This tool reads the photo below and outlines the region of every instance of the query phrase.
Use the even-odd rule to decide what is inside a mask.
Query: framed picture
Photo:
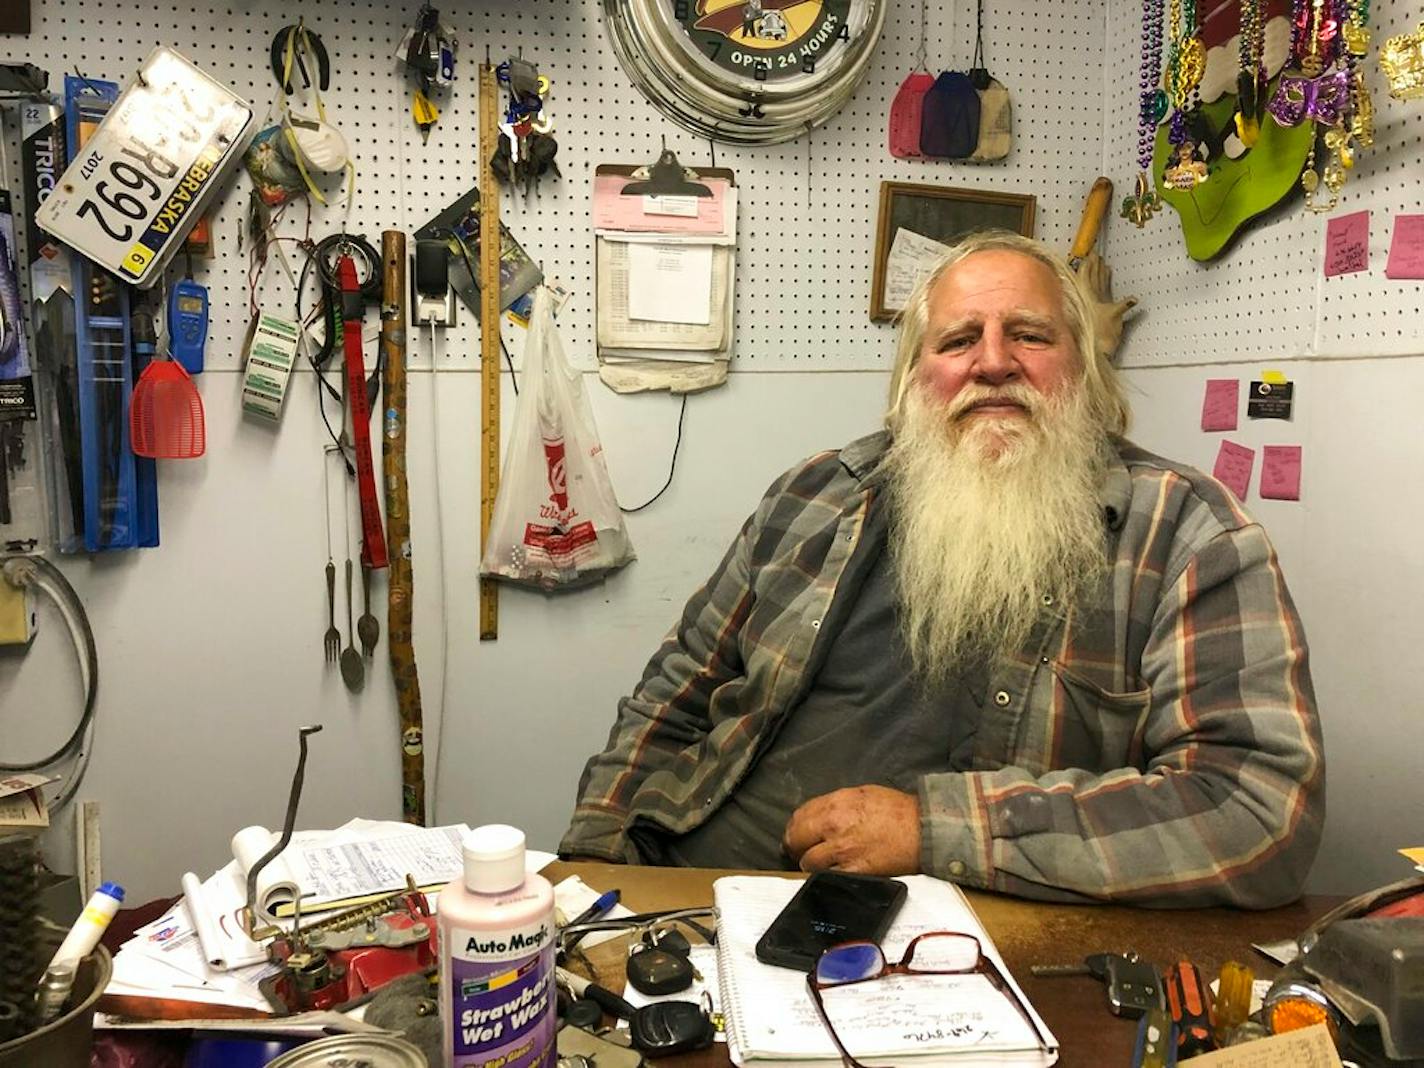
[[[969,233],[990,229],[1001,229],[1027,236],[1033,236],[1036,205],[1035,196],[886,181],[881,184],[870,313],[873,321],[890,321],[900,313],[919,279],[946,247]]]

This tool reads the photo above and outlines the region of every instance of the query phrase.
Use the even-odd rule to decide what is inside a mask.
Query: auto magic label
[[[556,1060],[554,964],[554,929],[546,918],[518,928],[495,931],[475,931],[453,926],[441,936],[450,938],[448,980],[442,993],[447,1024],[453,1031],[454,1068],[552,1068]]]

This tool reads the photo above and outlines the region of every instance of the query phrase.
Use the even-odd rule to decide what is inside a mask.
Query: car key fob
[[[687,957],[659,948],[643,948],[629,956],[626,966],[626,976],[628,983],[636,990],[648,996],[658,996],[682,992],[690,987],[694,977],[692,965]]]
[[[715,1037],[715,1025],[703,1007],[693,1002],[677,1001],[662,1001],[643,1006],[634,1013],[629,1023],[629,1030],[633,1048],[651,1057],[680,1053],[707,1048]]]
[[[644,935],[643,942],[647,945],[684,957],[690,957],[691,947],[687,937],[675,929],[657,932],[650,932]]]
[[[1109,1005],[1112,1014],[1136,1020],[1149,1010],[1165,1008],[1162,981],[1156,966],[1133,955],[1127,956],[1111,955],[1105,961],[1105,975]]]

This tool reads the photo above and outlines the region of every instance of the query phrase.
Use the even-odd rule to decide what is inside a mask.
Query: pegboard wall
[[[1167,206],[1141,230],[1117,218],[1109,228],[1105,256],[1113,267],[1117,292],[1137,295],[1143,308],[1128,334],[1120,357],[1126,366],[1232,362],[1300,357],[1343,358],[1424,354],[1424,282],[1387,280],[1384,270],[1395,214],[1424,212],[1421,154],[1424,143],[1424,102],[1391,99],[1374,50],[1362,64],[1376,105],[1376,146],[1360,151],[1333,215],[1371,211],[1370,270],[1327,279],[1322,276],[1326,216],[1306,212],[1298,186],[1283,204],[1246,230],[1214,262],[1199,265],[1187,257],[1176,212]],[[1136,175],[1136,87],[1140,60],[1141,4],[1130,0],[1110,0],[1107,32],[1109,64],[1103,166],[1122,196]],[[1371,5],[1371,32],[1376,45],[1391,35],[1414,29],[1422,11],[1413,0],[1376,0]]]
[[[124,83],[155,44],[170,43],[263,111],[274,96],[268,49],[274,34],[300,14],[322,36],[333,61],[327,113],[350,141],[360,175],[351,207],[313,210],[309,233],[319,239],[346,226],[378,243],[382,228],[414,230],[476,183],[477,67],[487,48],[496,62],[519,50],[550,77],[562,180],[542,182],[534,197],[505,193],[501,215],[533,258],[575,294],[559,317],[566,350],[578,367],[594,369],[591,178],[598,163],[649,163],[665,141],[688,166],[713,163],[714,147],[665,120],[631,85],[605,42],[599,0],[491,0],[440,5],[460,41],[457,83],[426,146],[410,122],[408,86],[395,65],[397,46],[419,7],[419,0],[310,0],[296,8],[282,0],[252,0],[230,5],[169,0],[35,0],[34,29],[28,37],[0,37],[0,56],[44,66],[57,88],[67,70]],[[894,160],[884,147],[888,107],[920,44],[920,0],[893,0],[871,70],[847,107],[827,125],[789,144],[769,147],[715,146],[715,163],[735,169],[740,193],[734,372],[889,369],[894,329],[868,320],[879,183],[886,179],[1035,194],[1039,237],[1066,250],[1101,158],[1105,0],[989,0],[983,7],[987,64],[1013,97],[1015,147],[1006,161],[990,165]],[[213,292],[208,368],[235,371],[249,318],[247,257],[237,243],[250,185],[245,173],[230,184],[214,217],[216,256],[199,270]],[[973,53],[975,4],[924,0],[927,57],[932,69],[967,68]],[[442,334],[437,357],[445,370],[477,370],[478,345],[472,317],[462,308],[459,328]],[[267,309],[290,316],[295,287],[274,261],[260,279],[256,299]],[[279,229],[290,238],[307,233],[304,209],[290,207]],[[430,366],[428,340],[411,336],[411,367]],[[523,331],[506,325],[506,339],[518,363]],[[17,132],[12,121],[7,127],[12,164],[19,165]]]

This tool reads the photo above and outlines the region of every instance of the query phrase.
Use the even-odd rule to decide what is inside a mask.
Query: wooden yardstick
[[[500,189],[493,174],[491,162],[498,147],[497,109],[498,93],[495,71],[488,61],[479,70],[480,295],[481,371],[481,485],[480,544],[482,557],[489,534],[499,482],[500,410],[500,266],[501,238],[499,218]],[[493,579],[479,579],[479,639],[492,641],[498,637],[498,586]]]

